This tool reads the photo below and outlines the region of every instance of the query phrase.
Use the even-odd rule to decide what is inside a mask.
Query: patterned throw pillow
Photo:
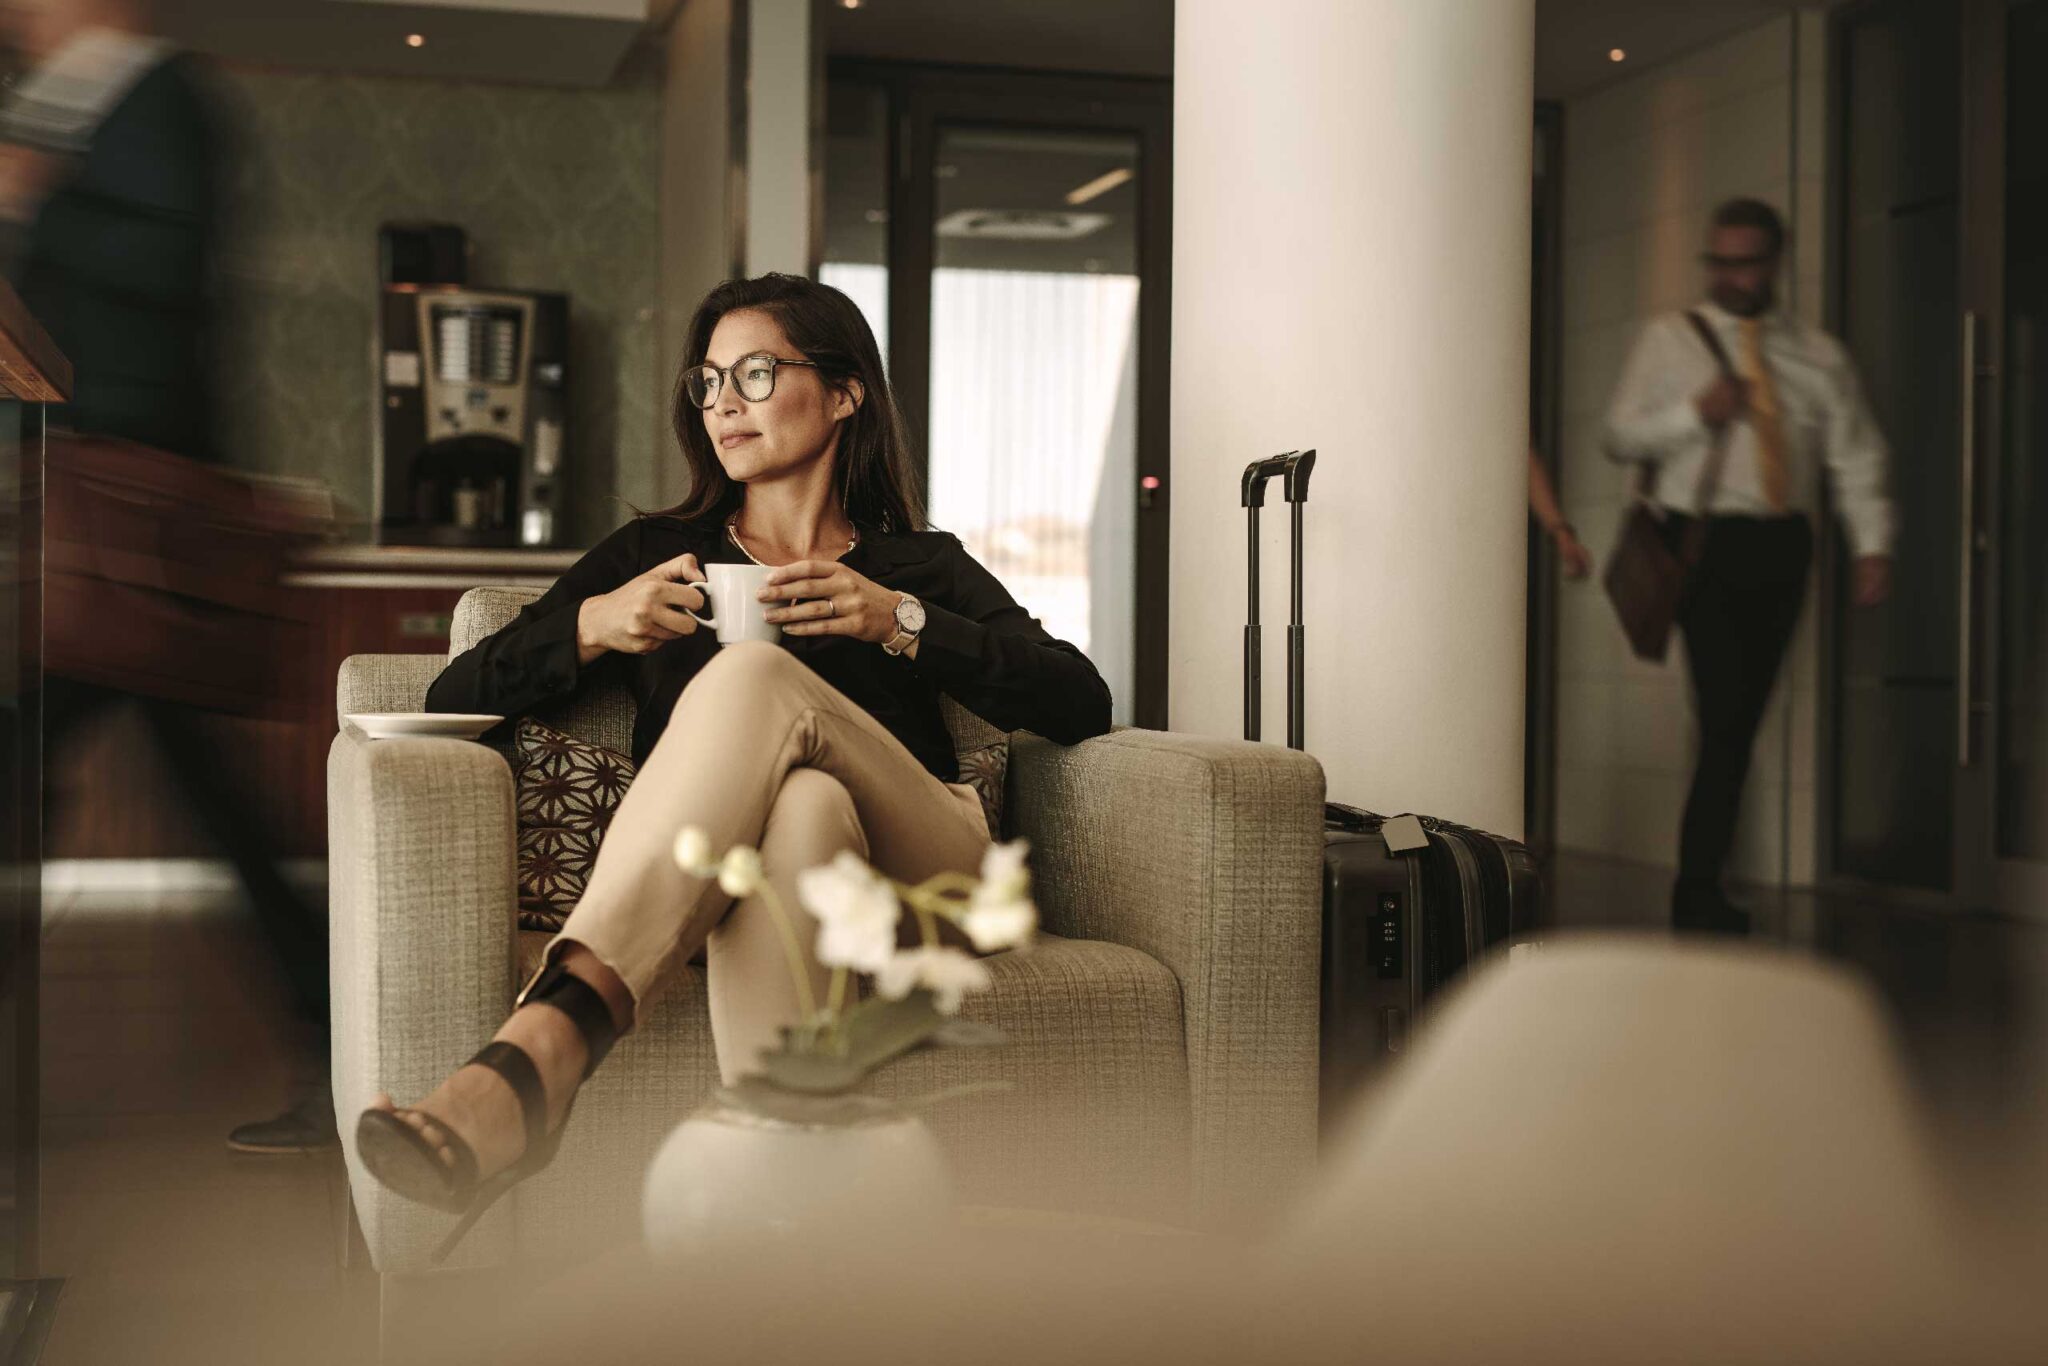
[[[959,781],[973,788],[980,799],[992,839],[1000,839],[1003,802],[1009,750],[1009,740],[1005,736],[1001,741],[974,749],[959,752],[956,756],[959,767]]]
[[[583,892],[605,830],[637,769],[629,757],[605,747],[571,737],[530,718],[518,726],[513,758],[517,805],[519,929],[558,932]]]

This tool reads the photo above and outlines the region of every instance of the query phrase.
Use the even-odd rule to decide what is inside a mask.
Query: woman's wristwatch
[[[899,656],[916,642],[926,623],[926,614],[923,604],[908,593],[901,595],[894,611],[896,634],[882,644],[883,651],[892,656]]]

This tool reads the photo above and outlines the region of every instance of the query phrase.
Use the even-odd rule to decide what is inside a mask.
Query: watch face
[[[926,621],[926,614],[922,603],[914,597],[906,595],[898,604],[895,610],[895,619],[900,629],[909,633],[916,633],[922,631]]]

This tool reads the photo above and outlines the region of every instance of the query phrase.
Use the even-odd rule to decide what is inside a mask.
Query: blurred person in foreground
[[[1882,603],[1890,593],[1895,515],[1887,490],[1888,453],[1847,352],[1838,339],[1785,313],[1776,296],[1786,236],[1779,214],[1762,201],[1736,198],[1712,214],[1707,251],[1708,300],[1691,309],[1654,318],[1635,342],[1607,415],[1607,448],[1614,459],[1651,465],[1667,538],[1675,548],[1705,519],[1703,545],[1679,611],[1700,734],[1698,761],[1684,813],[1672,918],[1677,929],[1743,935],[1750,921],[1721,888],[1755,738],[1801,609],[1813,552],[1820,469],[1825,466],[1852,553],[1854,602],[1864,608]],[[1703,472],[1716,448],[1723,448],[1720,478],[1707,507],[1695,506]],[[1692,317],[1718,340],[1712,347]]]
[[[21,298],[75,367],[74,397],[48,411],[50,675],[44,693],[48,750],[113,705],[133,700],[199,822],[227,855],[287,971],[297,1007],[321,1031],[326,1021],[325,925],[279,872],[253,802],[224,781],[220,755],[178,689],[150,685],[150,675],[205,680],[207,646],[179,634],[175,623],[191,604],[140,617],[123,608],[151,600],[133,577],[91,581],[90,563],[113,520],[85,489],[108,476],[145,475],[152,493],[171,489],[170,513],[128,513],[160,521],[122,551],[156,561],[166,581],[180,568],[163,547],[204,543],[217,520],[246,530],[267,520],[262,497],[223,473],[193,463],[212,460],[209,359],[210,254],[216,227],[216,129],[196,63],[153,34],[148,0],[0,0],[0,30],[18,74],[0,101],[0,221],[6,224],[10,276]],[[230,1145],[249,1151],[301,1151],[335,1142],[331,1106],[323,1086],[281,1118],[236,1129]],[[258,659],[278,645],[257,639],[248,649]],[[251,674],[223,685],[252,691]]]
[[[0,30],[22,70],[0,103],[0,205],[16,241],[11,276],[24,302],[75,366],[73,401],[48,411],[51,426],[122,438],[196,459],[209,457],[207,257],[214,224],[213,126],[192,61],[149,33],[147,0],[0,0]]]

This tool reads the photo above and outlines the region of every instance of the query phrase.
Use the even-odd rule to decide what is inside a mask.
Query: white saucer
[[[344,718],[373,739],[385,739],[422,736],[465,739],[475,739],[505,718],[497,715],[445,713],[379,713],[375,714],[349,714]]]

